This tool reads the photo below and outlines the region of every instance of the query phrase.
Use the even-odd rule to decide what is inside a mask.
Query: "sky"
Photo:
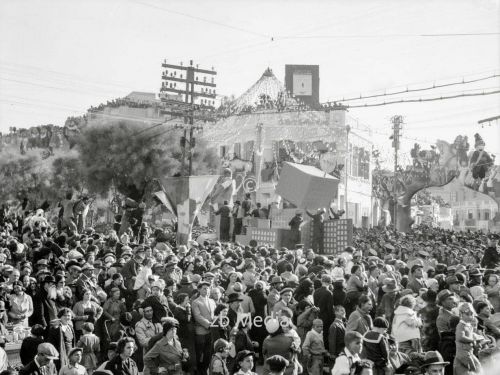
[[[484,78],[500,74],[500,0],[307,0],[194,0],[188,1],[164,0],[1,0],[0,5],[0,131],[5,132],[12,126],[27,127],[50,123],[63,126],[66,117],[83,114],[89,107],[137,91],[158,92],[161,84],[161,63],[164,59],[175,64],[192,59],[201,67],[216,68],[217,93],[239,96],[257,80],[268,66],[284,81],[284,64],[320,64],[320,97],[322,102],[354,96],[380,94]],[[500,125],[498,121],[482,128],[477,121],[500,114],[500,94],[419,103],[408,103],[366,108],[351,108],[348,113],[373,129],[372,138],[385,159],[390,162],[392,152],[388,137],[391,131],[390,117],[401,114],[404,118],[401,159],[408,158],[410,148],[417,141],[425,148],[438,138],[452,142],[458,134],[468,135],[470,140],[478,131],[486,142],[486,149],[500,157]],[[378,103],[391,99],[417,99],[495,91],[500,89],[499,76],[469,84],[459,84],[444,88],[349,102],[353,104]]]

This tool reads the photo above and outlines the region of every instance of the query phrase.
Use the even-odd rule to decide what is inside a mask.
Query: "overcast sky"
[[[284,64],[320,64],[320,95],[322,101],[345,97],[389,92],[407,87],[411,89],[486,77],[500,73],[499,0],[375,0],[355,1],[231,0],[221,1],[94,0],[1,0],[0,5],[0,131],[6,131],[10,126],[25,127],[50,123],[62,125],[67,116],[81,114],[89,107],[137,91],[158,92],[161,82],[161,63],[164,58],[174,63],[192,59],[202,67],[214,66],[217,71],[218,93],[239,95],[254,83],[269,65],[280,80],[284,80]],[[438,138],[452,142],[456,135],[480,133],[486,141],[487,149],[500,155],[500,126],[498,122],[482,129],[476,121],[500,114],[500,94],[425,103],[401,104],[363,109],[351,109],[350,114],[375,130],[374,138],[384,155],[390,152],[390,117],[396,114],[404,115],[404,152],[416,140],[431,142]],[[350,103],[374,103],[395,98],[427,98],[499,90],[499,77],[475,83]],[[494,35],[441,35],[492,33]]]

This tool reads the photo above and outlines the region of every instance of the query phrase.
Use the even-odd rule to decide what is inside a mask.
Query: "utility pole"
[[[348,208],[348,183],[350,164],[350,159],[351,155],[349,145],[349,135],[351,128],[349,125],[346,125],[346,147],[345,166],[344,168],[345,172],[344,189],[345,189],[344,193],[345,209],[345,216],[347,220],[349,215]]]
[[[396,115],[391,118],[393,133],[391,137],[392,141],[392,146],[394,149],[394,173],[393,194],[394,208],[393,217],[394,229],[397,230],[397,182],[398,160],[398,152],[400,145],[400,135],[401,137],[400,131],[402,130],[403,118],[401,115]]]
[[[188,158],[188,176],[192,175],[192,157],[195,144],[194,130],[201,130],[203,126],[195,126],[195,120],[200,120],[205,122],[214,120],[213,111],[215,104],[216,95],[214,77],[217,73],[212,66],[211,70],[197,68],[199,65],[193,66],[193,60],[190,60],[189,66],[170,64],[165,60],[162,65],[165,70],[162,75],[162,86],[160,90],[160,94],[161,100],[167,104],[168,109],[161,112],[167,114],[184,118],[183,135],[181,138],[180,143],[182,150],[182,173],[185,174],[186,154]],[[178,83],[185,87],[177,87]],[[187,138],[189,129],[189,139]]]

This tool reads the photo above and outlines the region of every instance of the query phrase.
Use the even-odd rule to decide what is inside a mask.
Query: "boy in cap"
[[[82,359],[83,349],[78,347],[70,350],[68,354],[68,359],[69,363],[61,368],[59,375],[86,375],[87,371],[85,367],[80,364]]]
[[[215,374],[224,375],[230,375],[227,366],[226,361],[229,355],[230,343],[225,340],[220,338],[215,341],[214,346],[214,353],[211,360],[209,370],[209,375],[217,375]]]
[[[266,360],[266,366],[268,367],[270,375],[283,375],[285,371],[285,370],[289,365],[289,361],[283,357],[279,355],[273,355]]]
[[[311,375],[322,375],[324,363],[324,356],[328,354],[325,348],[323,340],[323,320],[314,318],[312,328],[306,335],[304,342],[302,346],[303,354],[308,373]]]
[[[364,357],[365,357],[374,363],[373,371],[374,375],[383,374],[387,371],[389,371],[389,346],[388,339],[386,334],[389,327],[388,321],[382,317],[376,317],[373,322],[373,329],[366,333],[363,338],[363,345]]]

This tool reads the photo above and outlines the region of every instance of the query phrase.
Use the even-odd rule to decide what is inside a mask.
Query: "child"
[[[209,375],[229,375],[229,373],[226,362],[227,358],[229,354],[230,344],[229,342],[223,339],[217,339],[214,344],[214,353],[211,360],[209,370]]]
[[[243,350],[237,353],[236,359],[236,363],[234,375],[258,375],[252,371],[254,364],[254,359],[255,352],[248,350]]]
[[[331,375],[351,375],[351,368],[356,366],[356,364],[360,362],[359,354],[361,353],[363,336],[359,332],[355,331],[350,331],[345,333],[345,348],[339,355],[336,359],[334,366],[331,372]]]
[[[115,342],[111,342],[108,347],[107,354],[107,360],[102,363],[96,370],[96,372],[99,371],[105,371],[105,368],[109,361],[111,360],[117,355],[116,351],[117,347],[117,343]]]
[[[374,328],[366,333],[363,339],[363,346],[364,358],[366,358],[374,363],[373,368],[373,375],[384,375],[386,370],[390,371],[388,367],[390,366],[389,357],[389,343],[386,334],[389,324],[385,318],[377,317],[373,321]]]
[[[74,348],[69,351],[68,358],[68,364],[63,366],[62,367],[58,375],[86,375],[87,373],[86,368],[80,364],[82,357],[82,348]]]
[[[269,369],[270,370],[269,375],[283,375],[285,371],[289,364],[289,361],[283,357],[279,355],[273,355],[266,360],[266,363]]]
[[[328,334],[329,342],[329,353],[334,360],[337,356],[341,353],[345,346],[344,341],[345,331],[346,327],[344,322],[346,317],[345,307],[338,305],[334,307],[335,319],[329,328],[329,336]]]
[[[87,369],[88,375],[92,375],[93,372],[97,367],[98,362],[96,353],[100,352],[100,339],[93,333],[94,329],[94,324],[87,322],[82,325],[83,334],[77,343],[77,347],[82,348],[83,352],[82,358],[82,362],[83,366]]]
[[[307,333],[302,347],[303,355],[307,369],[309,375],[323,375],[324,355],[327,353],[324,346],[323,337],[323,321],[320,319],[315,319],[311,330]]]

